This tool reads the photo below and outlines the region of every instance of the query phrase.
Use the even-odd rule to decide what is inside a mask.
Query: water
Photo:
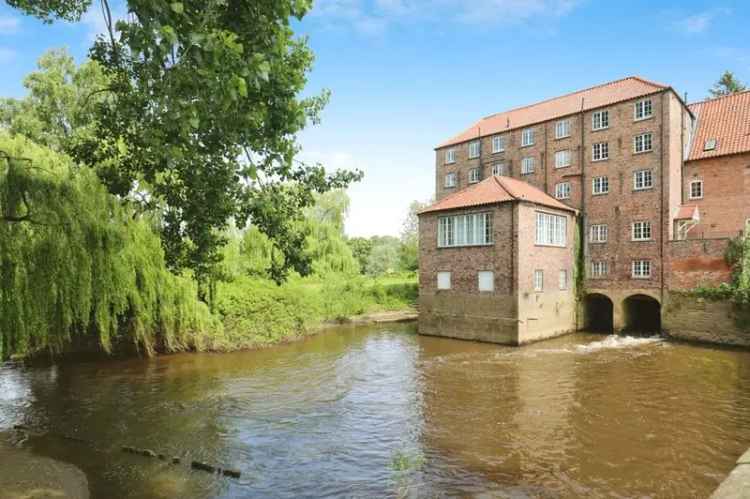
[[[412,325],[384,327],[336,329],[301,342],[261,351],[229,354],[186,354],[149,359],[72,364],[33,369],[7,365],[0,369],[0,430],[22,423],[49,431],[25,442],[34,453],[74,463],[87,474],[93,498],[352,497],[602,497],[677,498],[708,497],[750,442],[750,352],[669,343],[656,338],[627,338],[580,334],[518,348],[416,336]],[[222,478],[119,451],[123,444],[241,470],[242,479]],[[81,436],[94,444],[60,439],[61,434]]]

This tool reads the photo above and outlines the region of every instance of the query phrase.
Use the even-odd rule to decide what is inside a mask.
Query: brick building
[[[520,180],[543,191],[565,205],[578,210],[582,252],[573,264],[582,269],[584,294],[578,315],[579,327],[624,328],[660,328],[660,309],[671,284],[683,286],[699,284],[700,279],[726,279],[726,266],[711,274],[710,270],[724,265],[722,252],[728,238],[739,234],[750,215],[745,193],[750,185],[750,92],[687,106],[673,88],[637,77],[630,77],[489,116],[436,148],[436,206],[492,176],[505,176]],[[433,300],[430,285],[445,249],[424,253],[420,266],[423,302]],[[718,239],[725,242],[698,247],[682,239]],[[428,222],[419,230],[426,247],[434,243]],[[454,265],[464,264],[459,256]]]

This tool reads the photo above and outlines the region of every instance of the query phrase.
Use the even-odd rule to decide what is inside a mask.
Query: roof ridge
[[[513,188],[509,186],[506,180],[511,177],[497,175],[495,177],[497,182],[508,194],[512,198],[517,201],[525,198],[519,195]]]
[[[644,79],[638,76],[628,76],[615,80],[614,80],[563,94],[545,99],[526,105],[508,109],[495,113],[491,114],[480,119],[480,122],[499,115],[532,107],[552,101],[577,94],[586,92],[618,83],[631,79],[636,79],[647,84],[658,86],[664,88],[669,88],[667,87]]]
[[[708,103],[728,98],[732,97],[736,97],[745,94],[750,93],[750,88],[745,90],[715,97],[706,98],[706,99],[688,104],[688,107],[705,104]]]

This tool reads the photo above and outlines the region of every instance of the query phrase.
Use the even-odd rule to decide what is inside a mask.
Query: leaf
[[[189,118],[189,124],[190,124],[192,128],[196,129],[199,127],[200,123],[200,119],[196,116]]]
[[[184,12],[184,6],[182,2],[174,2],[172,3],[171,4],[171,8],[175,13],[179,14],[183,14]]]

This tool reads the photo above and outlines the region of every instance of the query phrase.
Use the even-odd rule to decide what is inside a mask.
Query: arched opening
[[[609,297],[596,293],[587,295],[584,300],[584,328],[588,331],[604,332],[609,333],[613,332],[613,304]]]
[[[633,295],[624,300],[624,307],[625,330],[631,332],[637,332],[651,334],[661,332],[661,305],[655,298],[644,295]]]

